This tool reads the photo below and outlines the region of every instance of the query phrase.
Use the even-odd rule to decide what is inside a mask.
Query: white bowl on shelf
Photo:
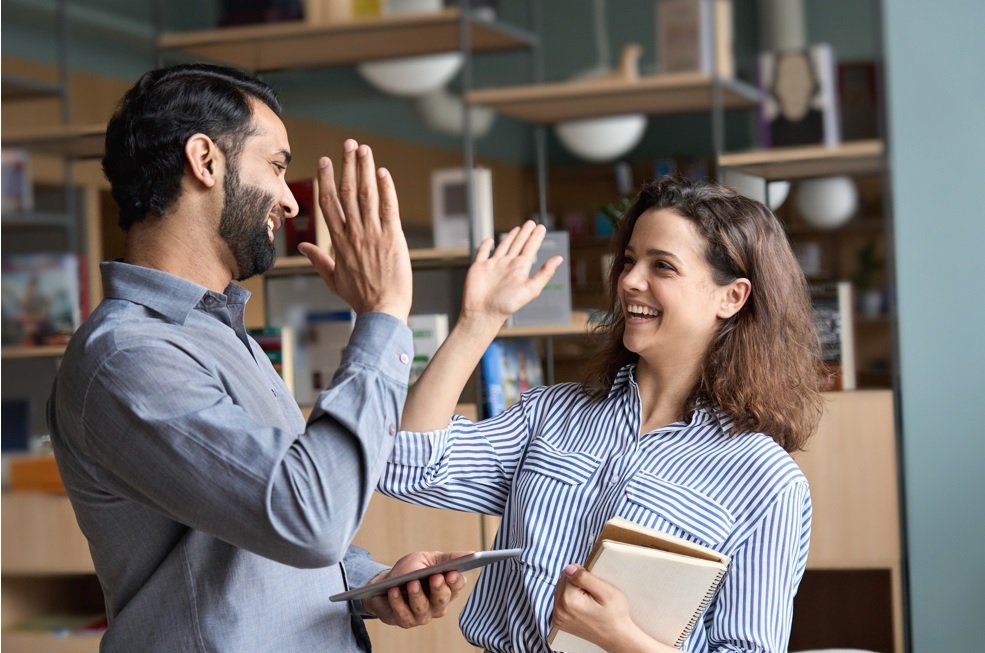
[[[444,87],[458,72],[464,61],[462,52],[443,53],[361,63],[357,67],[358,71],[367,81],[380,90],[394,95],[413,97],[423,95]]]
[[[647,117],[642,114],[627,114],[614,116],[562,122],[555,125],[555,132],[562,144],[573,154],[589,161],[598,162],[611,161],[631,150],[642,139],[647,123]]]
[[[804,220],[818,229],[835,229],[847,223],[855,214],[858,208],[858,189],[850,176],[833,176],[802,181],[798,183],[795,203]]]

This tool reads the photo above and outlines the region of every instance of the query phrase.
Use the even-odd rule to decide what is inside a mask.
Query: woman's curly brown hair
[[[628,209],[613,240],[613,261],[609,276],[609,314],[596,330],[602,337],[601,350],[587,376],[585,385],[597,394],[607,393],[620,368],[639,359],[622,344],[625,321],[617,293],[623,267],[622,258],[639,217],[650,210],[671,210],[692,222],[706,241],[705,256],[712,269],[715,282],[722,286],[740,277],[751,282],[750,296],[740,311],[723,322],[706,355],[699,380],[691,392],[685,409],[690,413],[697,405],[708,402],[735,420],[732,432],[761,432],[771,436],[788,451],[800,449],[816,429],[823,408],[820,390],[825,375],[806,281],[781,225],[766,206],[715,183],[667,177],[644,186],[633,205]]]

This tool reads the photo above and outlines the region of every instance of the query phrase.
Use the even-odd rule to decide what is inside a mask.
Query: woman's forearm
[[[487,317],[462,316],[421,375],[410,390],[404,409],[400,429],[407,431],[432,431],[446,427],[450,421],[463,390],[486,349],[495,337],[502,325],[500,320]]]

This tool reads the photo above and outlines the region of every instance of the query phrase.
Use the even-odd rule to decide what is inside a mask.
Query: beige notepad
[[[727,571],[730,561],[729,557],[708,548],[656,530],[640,526],[621,518],[613,518],[606,523],[585,565],[593,574],[618,587],[627,595],[633,620],[645,632],[658,641],[677,647],[681,646],[713,598]],[[569,633],[552,628],[548,641],[553,649],[567,653],[602,653],[602,649]]]

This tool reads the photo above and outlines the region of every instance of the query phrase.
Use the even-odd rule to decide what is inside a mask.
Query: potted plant
[[[876,255],[876,242],[871,240],[858,251],[856,262],[856,272],[853,280],[857,295],[858,311],[860,315],[872,317],[879,315],[883,312],[883,291],[875,284],[883,261]]]

